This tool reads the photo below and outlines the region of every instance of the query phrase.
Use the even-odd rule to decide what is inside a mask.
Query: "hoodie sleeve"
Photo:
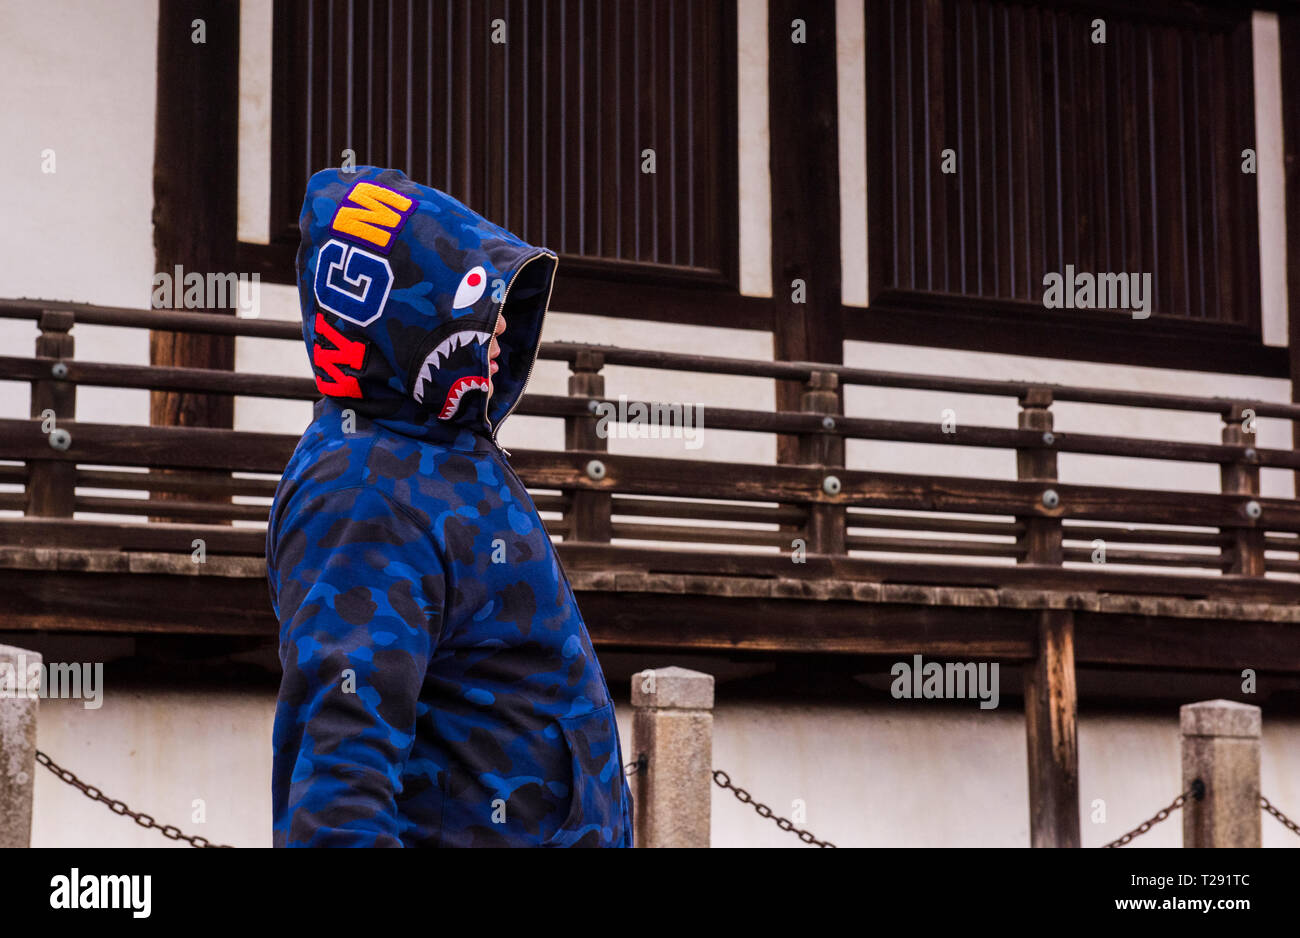
[[[441,628],[445,587],[442,565],[425,523],[371,485],[332,491],[303,505],[279,529],[272,574],[278,585],[282,679],[275,721],[273,782],[274,840],[277,846],[403,846],[395,797],[413,743],[421,685]]]

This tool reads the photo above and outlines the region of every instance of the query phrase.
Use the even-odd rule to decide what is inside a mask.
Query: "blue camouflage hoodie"
[[[610,696],[572,590],[534,504],[495,439],[523,393],[537,355],[557,262],[555,253],[529,245],[438,190],[413,183],[399,171],[360,167],[355,172],[327,169],[310,178],[301,217],[297,271],[305,341],[322,399],[282,478],[271,511],[266,549],[271,596],[279,621],[283,676],[274,723],[273,836],[275,846],[632,846],[631,799]],[[487,395],[490,338],[501,314],[507,320],[491,394]]]

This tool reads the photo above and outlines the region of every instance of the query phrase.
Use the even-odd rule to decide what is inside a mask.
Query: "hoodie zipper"
[[[538,341],[534,347],[529,366],[514,402],[494,427],[488,419],[491,441],[504,456],[502,462],[521,490],[527,495],[527,488],[509,463],[510,452],[497,441],[497,433],[501,424],[511,415],[524,395],[540,350],[541,334],[553,289],[554,281],[552,277],[547,299],[543,306],[539,320]],[[587,641],[592,650],[592,662],[599,675],[606,699],[606,706],[610,706],[610,720],[615,741],[619,770],[622,775],[623,755],[614,712],[613,702],[603,670],[595,653],[594,645],[582,619],[571,583],[558,550],[551,543],[551,551],[572,601],[572,605]],[[558,258],[546,251],[539,251],[520,265],[507,287],[493,324],[493,335],[503,313],[513,283],[528,264],[547,256],[554,257],[558,265]],[[630,789],[625,774],[622,781],[624,803],[624,831],[626,832],[631,807]],[[551,537],[545,533],[548,542]],[[545,532],[544,522],[541,529]]]
[[[539,317],[538,341],[534,346],[530,363],[515,399],[507,411],[494,426],[484,413],[491,433],[490,438],[493,444],[504,453],[507,458],[511,455],[497,440],[497,435],[500,425],[511,415],[523,396],[534,369],[540,348],[542,330],[544,319],[549,307],[550,298],[554,283],[554,276],[552,276],[547,298]],[[504,311],[510,290],[518,277],[529,264],[543,257],[554,257],[558,263],[558,258],[546,251],[538,251],[521,264],[508,284],[493,324],[490,335],[495,335],[496,328]]]
[[[515,401],[494,427],[488,421],[491,432],[490,440],[505,457],[502,462],[521,490],[527,495],[528,489],[509,463],[510,452],[499,443],[496,437],[499,427],[513,412],[522,398],[532,374],[540,349],[541,328],[544,324],[544,318],[549,309],[550,295],[553,290],[554,278],[551,279],[551,286],[539,320],[539,334],[528,369]],[[572,604],[592,652],[593,662],[599,674],[602,686],[605,692],[606,704],[611,707],[611,721],[619,758],[620,771],[623,764],[621,746],[613,713],[613,702],[603,670],[595,653],[594,646],[577,605],[576,596],[559,552],[552,543],[551,549],[561,576],[572,600]],[[545,256],[555,257],[547,251],[540,251],[521,264],[508,285],[493,325],[493,334],[503,312],[510,290],[514,281],[528,264]],[[627,790],[626,777],[624,779],[625,792]],[[547,532],[546,537],[549,542],[550,536]],[[545,526],[542,522],[542,528],[545,533]],[[536,513],[535,503],[532,508]]]
[[[531,360],[518,394],[511,406],[494,427],[488,421],[491,432],[490,439],[494,446],[506,457],[502,462],[521,490],[527,495],[528,491],[526,486],[509,463],[510,452],[502,446],[496,438],[500,425],[511,415],[523,396],[534,369],[540,348],[541,329],[544,324],[544,318],[549,308],[550,297],[554,282],[554,277],[551,281],[551,290],[548,290],[548,296],[539,319],[539,332],[538,341],[534,347]],[[543,257],[556,257],[548,251],[539,251],[520,265],[507,287],[494,322],[492,332],[494,333],[508,299],[509,291],[520,274],[527,265]],[[571,582],[564,567],[562,558],[552,544],[552,552],[554,556],[562,578],[572,597],[575,610],[577,609],[576,599]],[[604,687],[607,701],[612,702],[604,676],[601,669],[601,682]],[[592,644],[589,634],[587,638],[588,644]],[[536,513],[536,507],[534,503],[533,508]],[[549,541],[549,532],[546,536]],[[545,527],[543,522],[543,531]]]
[[[568,575],[568,570],[564,570],[564,557],[560,556],[560,552],[555,549],[555,544],[551,542],[551,556],[555,556],[555,567],[559,568],[560,576],[564,581],[564,585],[572,599],[572,607],[582,625],[582,633],[586,638],[586,642],[591,648],[591,657],[601,677],[601,685],[604,689],[604,702],[612,708],[614,697],[610,693],[610,686],[604,677],[604,670],[601,666],[601,662],[595,653],[595,645],[588,630],[586,630],[586,622],[582,620],[582,613],[577,604],[577,595],[573,588],[573,583]],[[519,473],[515,473],[515,466],[510,465],[510,460],[504,458],[501,463],[515,481],[515,483],[528,499],[533,508],[533,512],[537,514],[537,519],[549,543],[551,538],[550,531],[546,531],[546,522],[542,520],[541,512],[537,512],[537,504],[533,502],[532,497],[528,493],[528,486],[524,486],[524,479],[519,478]],[[619,765],[623,765],[623,753],[620,748],[624,746],[621,741],[616,743],[619,748]],[[494,439],[492,443],[497,443],[497,448],[510,457],[510,452]],[[619,732],[615,723],[614,736],[616,740]],[[610,721],[615,720],[611,712]],[[506,416],[501,418],[506,421]]]

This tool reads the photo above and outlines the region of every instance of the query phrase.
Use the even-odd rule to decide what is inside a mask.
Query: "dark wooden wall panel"
[[[736,239],[734,10],[714,0],[405,0],[276,0],[275,6],[272,237],[282,243],[297,240],[297,217],[307,177],[320,168],[339,165],[344,148],[354,149],[358,164],[392,166],[453,195],[526,239],[601,269],[645,268],[664,280],[676,275],[734,284]],[[499,18],[506,21],[507,42],[493,44],[491,23]],[[656,173],[641,173],[641,152],[655,149]]]
[[[872,0],[866,3],[869,134],[885,138],[868,149],[873,242],[885,240],[870,260],[872,295],[953,295],[1019,303],[1041,303],[1044,275],[1073,265],[1076,271],[1151,273],[1155,315],[1260,329],[1255,176],[1240,173],[1240,150],[1254,146],[1250,9],[1157,3],[1133,7],[978,0]],[[958,174],[948,177],[939,170],[944,148],[957,150]],[[1106,44],[1092,43],[1092,20],[1100,15],[1106,22]]]

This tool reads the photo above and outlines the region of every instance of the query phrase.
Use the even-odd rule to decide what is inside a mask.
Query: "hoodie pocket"
[[[559,829],[544,845],[562,847],[589,847],[612,846],[621,840],[624,831],[623,802],[623,779],[616,725],[612,702],[584,715],[557,719],[562,735],[569,752],[571,769],[570,809]]]

